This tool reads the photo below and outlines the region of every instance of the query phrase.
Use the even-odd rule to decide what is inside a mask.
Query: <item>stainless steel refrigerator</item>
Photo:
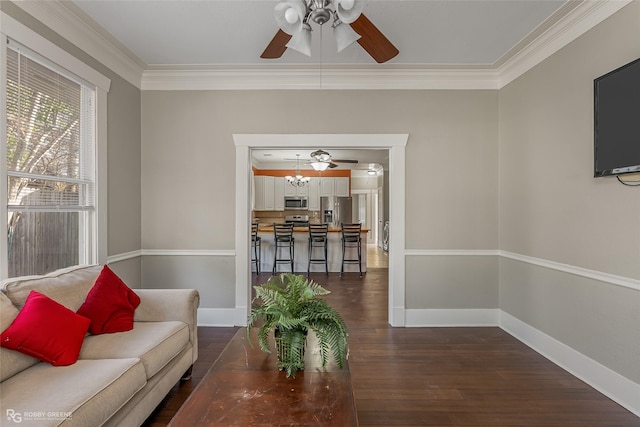
[[[338,227],[343,223],[352,223],[352,197],[320,197],[321,205],[322,222],[330,225],[331,226]]]

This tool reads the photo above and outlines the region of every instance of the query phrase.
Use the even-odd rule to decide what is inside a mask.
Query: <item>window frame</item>
[[[50,61],[57,66],[75,75],[90,84],[95,90],[95,204],[94,219],[83,249],[87,253],[86,262],[90,264],[106,264],[108,251],[107,208],[107,95],[112,81],[86,64],[9,16],[0,10],[0,117],[0,136],[2,140],[0,147],[0,158],[4,164],[0,171],[0,201],[0,217],[7,218],[8,214],[7,203],[8,199],[7,188],[6,151],[7,124],[6,119],[6,88],[8,39],[11,39]],[[0,271],[0,280],[8,277],[8,251],[6,233],[4,238],[0,238]]]

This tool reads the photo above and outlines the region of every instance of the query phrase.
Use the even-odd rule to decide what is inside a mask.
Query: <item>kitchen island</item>
[[[309,231],[307,227],[294,227],[293,234],[295,241],[294,264],[294,273],[306,273],[308,266]],[[262,250],[260,268],[260,272],[271,272],[273,268],[274,254],[274,237],[273,224],[260,223],[258,227],[258,234],[262,241]],[[328,231],[328,266],[329,272],[340,272],[342,263],[341,227],[330,227]],[[368,230],[363,228],[361,232],[361,243],[362,273],[366,272],[367,266],[367,257],[366,250]],[[345,263],[344,272],[358,272],[358,263]],[[317,264],[313,263],[310,272],[325,272],[324,264]],[[290,272],[289,264],[279,262],[277,272]],[[345,256],[349,259],[357,257],[355,248],[348,248]],[[314,248],[313,259],[323,257],[320,253],[321,249]],[[279,256],[282,257],[282,251]]]

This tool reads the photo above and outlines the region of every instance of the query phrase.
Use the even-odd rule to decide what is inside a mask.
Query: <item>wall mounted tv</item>
[[[640,172],[640,58],[593,80],[594,82],[594,177]]]

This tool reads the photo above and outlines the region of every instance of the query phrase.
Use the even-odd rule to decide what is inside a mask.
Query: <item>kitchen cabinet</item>
[[[275,178],[270,176],[264,176],[264,210],[275,210]]]
[[[308,185],[308,209],[311,211],[320,211],[320,178],[311,178],[311,179]]]
[[[350,185],[348,177],[338,177],[334,179],[334,186],[335,196],[340,197],[350,197]]]
[[[334,196],[334,178],[320,178],[320,195],[321,197],[330,196]]]
[[[320,197],[326,197],[331,196],[346,197],[350,196],[350,187],[349,189],[350,181],[350,177],[336,177],[334,178],[321,178],[320,185]]]
[[[275,210],[275,194],[274,177],[266,176],[254,176],[254,195],[255,199],[254,206],[254,210]]]
[[[308,184],[303,187],[297,187],[292,185],[286,181],[286,178],[277,178],[282,179],[284,187],[284,195],[287,197],[308,197],[309,193]]]
[[[286,178],[282,177],[284,178],[279,178],[282,180],[284,189],[284,195],[287,197],[295,197],[297,194],[297,189],[288,182],[287,182]]]
[[[254,176],[254,210],[259,211],[271,210],[280,211],[285,210],[284,203],[285,197],[306,197],[308,200],[308,209],[311,211],[320,211],[320,197],[331,196],[345,197],[350,195],[349,190],[349,177],[340,177],[322,178],[312,177],[307,185],[303,187],[296,187],[287,182],[284,177],[262,176]]]
[[[274,210],[279,211],[284,211],[285,183],[284,179],[276,178],[274,180]]]
[[[255,176],[254,179],[254,210],[264,210],[264,176]]]

